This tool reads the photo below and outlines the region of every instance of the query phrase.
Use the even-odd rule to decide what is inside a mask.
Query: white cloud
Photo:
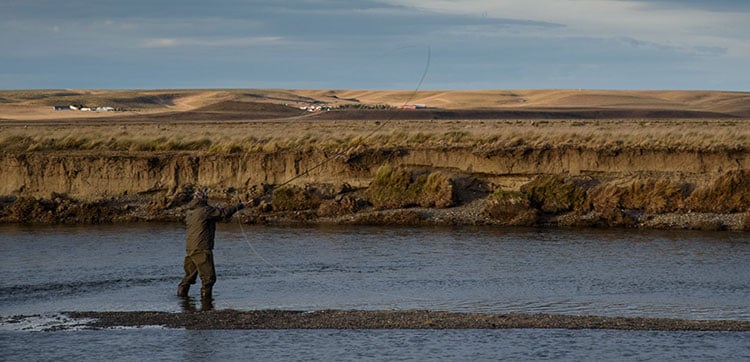
[[[143,47],[152,48],[172,47],[179,45],[179,40],[172,38],[158,38],[152,39],[147,40],[143,43]]]
[[[0,14],[0,62],[5,62],[0,77],[0,87],[68,87],[100,78],[105,87],[179,86],[194,87],[227,84],[264,84],[273,87],[411,88],[410,80],[421,75],[425,47],[431,46],[433,59],[424,88],[515,88],[574,87],[651,89],[686,88],[747,89],[750,52],[750,5],[732,0],[532,0],[286,0],[219,1],[219,4],[188,0],[175,7],[154,6],[153,1],[106,2],[85,0],[86,6],[64,7],[50,11],[38,1],[24,1]],[[183,74],[209,67],[218,70],[209,77],[186,80]],[[65,76],[80,73],[100,74],[92,77]],[[55,70],[67,61],[64,74]],[[401,51],[411,45],[412,51]]]
[[[543,33],[551,37],[626,37],[659,44],[686,51],[698,47],[718,47],[727,48],[729,54],[750,56],[750,24],[747,20],[750,14],[740,8],[737,12],[713,11],[705,8],[684,6],[656,7],[645,1],[595,0],[501,0],[384,0],[390,3],[432,11],[465,14],[507,19],[518,19],[563,24],[563,28],[547,29],[534,29],[533,35],[538,36]]]
[[[195,38],[155,38],[146,40],[142,43],[142,47],[147,48],[162,48],[188,46],[205,47],[227,47],[267,45],[282,43],[284,39],[281,37],[239,37],[237,38],[215,38],[211,39]]]

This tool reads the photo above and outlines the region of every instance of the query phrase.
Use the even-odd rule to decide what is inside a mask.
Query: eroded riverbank
[[[72,118],[4,121],[0,126],[0,223],[114,223],[140,221],[180,221],[193,190],[209,187],[214,204],[253,200],[253,207],[238,216],[247,224],[469,225],[657,228],[719,230],[746,230],[750,228],[750,121],[739,113],[712,118],[711,114],[662,117],[632,109],[618,111],[619,119],[589,103],[582,114],[571,113],[573,105],[533,112],[533,117],[506,119],[508,109],[395,110],[354,102],[365,108],[346,108],[315,114],[290,106],[258,102],[230,92],[237,100],[206,99],[211,104],[194,109],[152,111],[136,116],[123,114],[84,120]],[[169,93],[170,99],[187,96]],[[668,113],[683,108],[673,105]]]
[[[253,199],[253,207],[239,215],[242,222],[252,224],[465,225],[554,226],[699,229],[708,230],[746,230],[750,228],[750,158],[744,149],[698,151],[626,149],[612,150],[519,147],[485,152],[470,148],[358,148],[339,154],[317,150],[219,154],[202,152],[110,152],[98,154],[87,152],[37,152],[0,155],[0,196],[0,223],[109,223],[143,221],[180,221],[184,216],[184,208],[196,188],[210,188],[212,201],[221,204]]]

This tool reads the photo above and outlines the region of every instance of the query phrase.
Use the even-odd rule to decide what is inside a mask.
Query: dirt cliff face
[[[731,210],[718,206],[708,211],[715,213],[742,213],[747,212],[745,190],[737,186],[746,182],[744,171],[750,169],[748,152],[740,150],[687,151],[640,149],[598,150],[583,148],[538,148],[521,147],[497,150],[481,150],[465,148],[433,149],[360,149],[337,155],[317,150],[223,154],[202,152],[141,152],[137,153],[37,152],[0,155],[0,193],[4,201],[0,203],[0,219],[7,221],[76,222],[96,222],[124,220],[178,220],[181,216],[181,205],[189,199],[189,191],[195,187],[208,187],[222,202],[238,197],[256,198],[258,209],[253,221],[263,222],[271,219],[261,214],[274,210],[270,190],[279,185],[296,185],[307,201],[314,197],[315,205],[337,212],[294,210],[289,205],[282,210],[293,211],[295,220],[307,222],[327,213],[340,215],[342,208],[350,214],[367,208],[372,193],[353,194],[343,198],[342,193],[365,189],[372,183],[378,169],[384,165],[415,171],[415,177],[438,171],[451,175],[450,183],[439,187],[450,190],[455,200],[444,201],[441,205],[460,206],[484,197],[494,190],[516,193],[517,200],[494,202],[495,208],[474,216],[492,224],[493,215],[503,215],[500,219],[517,220],[516,214],[523,215],[521,225],[544,223],[578,225],[583,223],[559,218],[561,213],[576,213],[580,216],[594,213],[608,221],[597,225],[633,226],[638,223],[637,217],[626,217],[620,210],[625,206],[640,212],[665,211],[687,213],[695,209],[697,204],[712,202],[710,198],[732,199]],[[586,185],[581,191],[587,199],[567,208],[552,208],[533,199],[537,188],[523,186],[540,177],[551,175],[572,178],[574,183]],[[641,195],[656,195],[676,205],[677,201],[660,196],[654,187],[660,179],[663,184],[678,183],[662,190],[684,190],[678,207],[666,208],[628,201]],[[740,172],[721,190],[705,189],[729,172]],[[419,223],[422,218],[411,214],[394,217]],[[641,191],[625,195],[638,177]],[[694,190],[700,190],[701,201],[686,201]],[[513,204],[511,214],[496,207]],[[329,185],[325,193],[309,185]],[[740,220],[732,229],[744,228]],[[66,215],[63,221],[54,215]],[[478,219],[470,223],[485,223]]]
[[[75,198],[92,199],[110,196],[159,192],[173,192],[185,185],[198,185],[216,190],[246,190],[252,186],[264,184],[275,185],[287,182],[291,184],[321,183],[348,184],[354,187],[365,187],[370,184],[377,168],[384,164],[414,168],[437,169],[469,175],[490,183],[503,184],[513,190],[538,175],[560,174],[577,175],[595,175],[599,177],[620,177],[626,175],[655,175],[701,182],[709,181],[712,176],[726,171],[750,169],[750,158],[746,152],[737,151],[683,152],[664,150],[632,150],[602,151],[583,149],[541,149],[519,148],[486,153],[471,149],[366,150],[346,155],[333,155],[314,151],[237,154],[180,153],[122,153],[102,154],[80,153],[41,153],[7,154],[0,156],[0,195],[47,197],[52,193],[63,193]]]
[[[63,193],[73,197],[85,199],[122,195],[173,191],[185,185],[198,185],[216,190],[238,189],[243,190],[254,185],[267,184],[278,184],[299,176],[295,183],[313,182],[336,183],[349,183],[355,185],[366,185],[370,177],[369,168],[349,167],[337,160],[332,160],[320,165],[326,158],[326,154],[289,152],[269,154],[231,154],[227,155],[180,153],[89,154],[79,153],[32,153],[0,156],[0,167],[3,171],[0,177],[0,195],[47,197],[52,193]]]

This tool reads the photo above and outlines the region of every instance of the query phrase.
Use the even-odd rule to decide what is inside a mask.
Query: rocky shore
[[[585,316],[538,314],[513,314],[467,313],[419,310],[385,311],[329,310],[304,312],[300,311],[268,310],[247,311],[227,310],[212,310],[201,312],[186,312],[178,313],[137,311],[133,312],[70,312],[69,316],[76,319],[93,319],[86,327],[95,328],[162,326],[168,328],[201,329],[507,329],[530,328],[555,329],[590,329],[692,331],[750,331],[750,321],[710,320],[693,320],[658,318]]]

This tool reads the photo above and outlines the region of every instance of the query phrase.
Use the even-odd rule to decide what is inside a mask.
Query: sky
[[[0,0],[0,89],[146,89],[237,88],[456,90],[477,89],[608,89],[750,90],[750,0],[467,0],[127,0]]]

